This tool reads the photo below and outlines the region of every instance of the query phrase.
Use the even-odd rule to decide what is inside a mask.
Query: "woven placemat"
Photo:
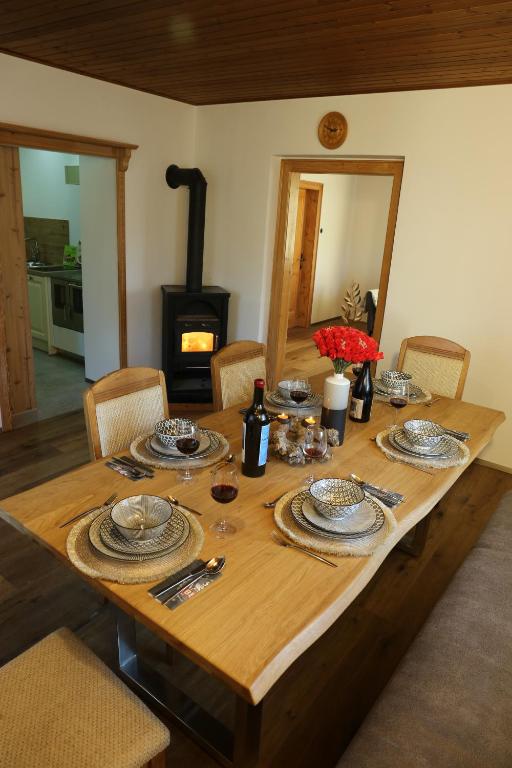
[[[457,446],[457,455],[450,458],[440,458],[438,459],[418,457],[411,455],[392,446],[389,441],[388,436],[391,430],[387,429],[379,433],[376,437],[376,443],[383,453],[404,463],[426,469],[431,468],[438,469],[449,468],[466,464],[469,460],[470,456],[470,452],[465,444],[453,437],[446,435],[446,439],[449,439],[453,444]]]
[[[408,401],[410,405],[420,404],[424,404],[432,400],[432,393],[427,390],[422,390],[422,395],[415,398],[412,398]],[[374,390],[374,399],[378,401],[385,402],[389,403],[389,399],[391,395],[382,394]]]
[[[304,489],[300,488],[287,493],[276,505],[274,512],[274,519],[278,528],[293,542],[320,553],[341,556],[371,556],[397,524],[392,512],[377,500],[375,500],[384,513],[385,520],[381,529],[374,534],[356,539],[336,541],[312,534],[308,531],[303,530],[295,520],[291,512],[291,500]]]
[[[104,510],[96,511],[78,521],[68,534],[66,547],[69,558],[76,568],[92,578],[103,579],[123,584],[137,584],[159,580],[171,575],[186,566],[197,557],[202,548],[204,540],[204,533],[202,527],[195,517],[180,507],[180,511],[188,519],[190,526],[190,534],[183,544],[177,549],[159,558],[141,562],[125,561],[110,558],[101,554],[94,549],[89,539],[89,527],[93,519]]]
[[[225,437],[219,433],[213,432],[217,437],[219,441],[219,448],[204,458],[190,459],[180,459],[174,462],[162,459],[161,460],[150,452],[146,446],[146,442],[151,436],[151,434],[142,435],[136,438],[130,445],[130,451],[134,459],[146,465],[161,469],[173,470],[196,469],[207,467],[219,462],[229,452],[229,444]]]

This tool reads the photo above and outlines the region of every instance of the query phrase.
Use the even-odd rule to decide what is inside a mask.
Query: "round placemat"
[[[224,436],[216,432],[211,432],[219,440],[219,448],[207,456],[196,459],[182,459],[175,461],[171,459],[159,459],[147,449],[146,442],[151,435],[146,434],[138,437],[134,440],[130,446],[130,451],[134,459],[139,462],[152,467],[169,470],[196,469],[207,467],[219,462],[229,452],[229,444]]]
[[[96,511],[78,521],[69,532],[66,543],[67,554],[72,563],[81,571],[91,578],[96,578],[124,584],[137,584],[159,580],[171,575],[184,567],[197,558],[204,542],[204,532],[196,518],[180,508],[190,525],[190,534],[180,547],[158,558],[141,562],[121,561],[101,554],[94,549],[89,539],[89,527],[92,521],[106,510]]]
[[[380,506],[385,517],[384,525],[376,533],[355,539],[336,541],[311,533],[302,529],[295,520],[291,511],[291,501],[298,494],[302,492],[304,488],[299,488],[288,493],[277,502],[274,512],[274,519],[278,528],[293,542],[320,553],[341,556],[370,556],[397,525],[394,514],[376,499],[376,503]]]
[[[446,458],[429,458],[411,455],[394,447],[389,441],[388,435],[391,430],[387,429],[380,432],[376,437],[376,443],[383,453],[402,462],[423,468],[432,468],[436,469],[449,468],[466,464],[469,460],[470,456],[470,452],[466,445],[457,439],[447,435],[446,439],[450,440],[457,448],[457,452],[454,457]]]

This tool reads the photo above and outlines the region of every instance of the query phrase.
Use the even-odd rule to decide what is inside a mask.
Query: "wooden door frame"
[[[128,168],[132,150],[138,149],[138,145],[121,142],[16,125],[12,124],[0,123],[0,146],[37,149],[73,154],[111,158],[116,161],[117,264],[120,368],[127,367],[127,327],[126,304],[126,243],[125,210],[125,174]],[[6,431],[12,428],[13,415],[10,409],[8,393],[4,392],[8,379],[0,374],[0,404],[2,416],[2,430]],[[3,330],[2,313],[0,310],[0,362],[5,359],[5,334]]]
[[[299,183],[301,174],[339,174],[389,176],[393,178],[379,286],[379,296],[373,336],[380,342],[388,286],[395,230],[403,171],[404,160],[396,159],[392,160],[310,159],[298,159],[285,159],[281,160],[276,228],[270,302],[267,341],[267,375],[269,387],[275,387],[281,376],[285,360],[288,320],[289,290],[289,278],[292,264],[295,229],[292,224],[295,220],[297,213]]]
[[[308,291],[308,299],[305,320],[306,325],[301,327],[308,327],[311,322],[312,307],[314,290],[314,284],[316,268],[317,254],[320,227],[320,223],[324,185],[319,182],[315,182],[307,180],[299,180],[299,188],[316,191],[318,192],[317,209],[313,247],[311,270]],[[307,193],[306,200],[307,202]]]

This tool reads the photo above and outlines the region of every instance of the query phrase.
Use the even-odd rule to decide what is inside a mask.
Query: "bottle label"
[[[350,416],[354,418],[358,419],[362,418],[363,412],[364,400],[352,397],[351,401],[350,410]]]
[[[258,464],[259,467],[265,464],[267,460],[268,446],[270,430],[270,425],[268,424],[261,427],[260,446]]]
[[[242,424],[243,428],[242,441],[242,462],[245,463],[245,451],[246,431],[246,425],[244,421]]]

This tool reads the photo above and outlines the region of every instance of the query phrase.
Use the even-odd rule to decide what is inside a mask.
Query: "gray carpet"
[[[49,355],[39,349],[33,349],[34,359],[36,398],[39,420],[45,419],[82,408],[82,392],[89,386],[84,377],[84,366],[82,362],[59,355]]]
[[[339,762],[337,768],[511,768],[512,758],[512,492],[504,497],[474,549],[467,558]]]

